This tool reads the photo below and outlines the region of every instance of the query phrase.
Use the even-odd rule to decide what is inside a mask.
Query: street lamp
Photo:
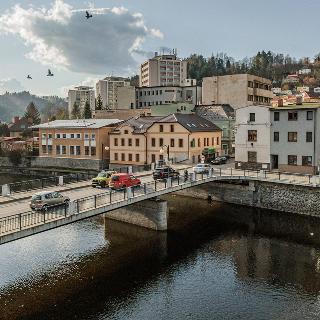
[[[161,145],[159,152],[161,152],[159,153],[163,155],[165,150],[163,149],[166,148],[167,150],[167,161],[168,163],[170,158],[169,157],[169,145],[163,145],[162,147]]]

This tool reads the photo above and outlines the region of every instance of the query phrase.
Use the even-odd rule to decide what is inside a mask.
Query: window
[[[96,135],[94,134],[91,135],[91,140],[93,140],[94,141],[96,137]]]
[[[160,138],[159,141],[159,146],[162,147],[164,145],[163,138]]]
[[[298,119],[298,113],[295,111],[289,111],[288,114],[288,121],[297,121]]]
[[[297,132],[288,132],[288,142],[297,142]]]
[[[60,139],[61,135],[60,134],[56,134],[56,139]]]
[[[47,148],[44,144],[42,147],[42,153],[46,154],[47,152]]]
[[[255,113],[250,113],[250,119],[249,117],[250,121],[251,122],[255,122]]]
[[[156,162],[156,158],[155,154],[152,154],[151,157],[151,162],[154,163]]]
[[[307,111],[307,120],[313,120],[313,111]]]
[[[70,133],[70,138],[73,139],[74,139],[75,135],[72,133],[71,135]]]
[[[136,154],[135,159],[136,157],[136,162],[140,162],[140,155],[138,154]]]
[[[288,155],[288,165],[297,165],[297,156],[295,155]]]
[[[89,147],[87,146],[85,146],[85,155],[88,156],[89,156]]]
[[[48,139],[52,139],[52,134],[48,134]]]
[[[279,121],[280,119],[280,113],[278,112],[274,112],[274,121]]]
[[[155,147],[156,145],[156,140],[157,139],[153,138],[152,137],[151,142],[152,147]]]
[[[132,139],[130,137],[128,140],[128,146],[132,146]]]
[[[214,146],[214,137],[212,137],[212,146]]]
[[[91,156],[96,156],[96,147],[91,147]]]
[[[160,125],[159,127],[159,131],[162,132],[163,132],[163,125]]]
[[[65,155],[66,155],[67,151],[67,150],[66,146],[62,146],[62,154]]]
[[[125,146],[125,139],[123,138],[121,138],[121,146]]]
[[[183,148],[183,139],[179,139],[179,147],[182,148]]]
[[[274,132],[274,142],[279,142],[279,132]]]
[[[220,144],[219,137],[215,138],[217,139],[216,142],[217,140],[217,145],[219,145]]]
[[[257,130],[248,130],[248,141],[257,141]]]
[[[128,130],[124,130],[124,134],[128,134]]]
[[[117,161],[118,161],[118,153],[115,153],[114,156],[114,160]]]
[[[76,138],[79,139],[81,139],[81,134],[79,132],[77,135],[76,133]]]
[[[67,137],[67,136],[64,132],[62,135],[63,140],[64,139],[68,138]]]
[[[136,147],[139,147],[140,143],[140,140],[138,139],[136,139],[135,142]]]
[[[208,146],[207,145],[206,142],[206,138],[203,139],[204,143],[204,147]]]
[[[74,155],[75,148],[73,147],[75,146],[70,146],[70,155]]]
[[[61,151],[60,146],[58,145],[56,145],[56,155],[60,155]]]
[[[174,125],[170,125],[170,132],[174,132]]]
[[[302,166],[312,166],[312,156],[302,156]]]
[[[48,145],[48,154],[52,154],[53,149],[52,145]]]
[[[76,146],[76,155],[81,155],[81,147],[80,146]]]
[[[114,146],[118,146],[118,138],[114,138]]]
[[[201,147],[201,141],[199,137],[198,140],[198,147]]]
[[[174,139],[170,139],[170,147],[174,147],[175,146]]]
[[[253,151],[248,151],[248,162],[255,163],[257,162],[257,152]]]
[[[131,163],[132,159],[132,154],[128,154],[128,161],[130,161]]]
[[[89,140],[89,134],[87,132],[85,135],[84,133],[84,138],[85,140]]]
[[[121,161],[125,161],[125,154],[123,153],[121,153]]]
[[[313,136],[312,132],[306,132],[306,142],[312,142],[313,138]]]

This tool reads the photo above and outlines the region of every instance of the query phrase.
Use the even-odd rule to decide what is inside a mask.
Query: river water
[[[81,319],[85,320],[124,319],[299,319],[318,319],[320,315],[320,264],[319,229],[317,220],[297,218],[277,213],[259,211],[242,207],[169,196],[170,208],[169,231],[161,233],[97,217],[0,246],[0,319]]]

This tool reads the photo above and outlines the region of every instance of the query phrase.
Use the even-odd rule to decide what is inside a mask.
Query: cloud
[[[24,43],[30,50],[27,54],[28,58],[47,66],[63,68],[73,71],[95,74],[103,74],[109,71],[125,72],[136,66],[137,63],[134,58],[135,50],[141,50],[141,46],[148,37],[164,38],[162,32],[156,29],[147,27],[141,13],[132,13],[124,7],[102,8],[92,8],[88,10],[93,14],[93,18],[86,20],[85,15],[86,8],[76,10],[70,5],[61,0],[56,0],[49,9],[31,7],[26,10],[17,4],[0,16],[0,34],[13,34],[21,38]]]
[[[9,79],[0,79],[0,94],[2,94],[6,92],[20,92],[25,90],[25,89],[20,82],[16,79],[12,78],[7,78]]]

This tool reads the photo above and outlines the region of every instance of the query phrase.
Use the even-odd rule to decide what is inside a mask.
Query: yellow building
[[[153,116],[149,117],[143,116],[132,118],[122,123],[115,129],[109,133],[110,139],[110,165],[141,165],[153,163],[161,159],[169,159],[174,162],[178,162],[185,161],[191,163],[199,162],[203,149],[210,147],[215,147],[217,155],[221,153],[221,129],[209,121],[195,114],[181,114],[177,113],[164,117],[159,117]]]
[[[39,129],[39,160],[42,160],[42,163],[53,167],[76,168],[99,169],[106,166],[110,158],[108,146],[109,146],[109,133],[122,121],[117,119],[82,119],[80,120],[58,120],[34,126],[33,129]]]

